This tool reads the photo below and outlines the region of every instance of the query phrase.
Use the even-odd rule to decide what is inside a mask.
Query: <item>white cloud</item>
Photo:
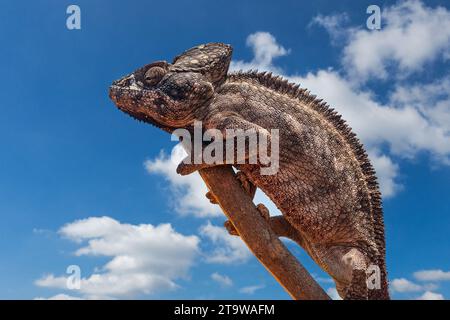
[[[432,297],[442,297],[442,295],[438,293],[432,292],[438,288],[438,285],[432,281],[437,281],[443,278],[442,274],[432,272],[438,270],[429,270],[427,271],[420,271],[414,273],[415,278],[423,282],[430,281],[426,283],[418,284],[404,278],[400,278],[394,279],[390,282],[390,290],[392,294],[399,293],[424,292],[422,296],[417,299],[430,300],[435,299]]]
[[[205,238],[209,239],[215,246],[205,257],[206,261],[212,263],[229,264],[246,262],[251,257],[251,253],[242,240],[238,237],[230,235],[224,227],[212,225],[208,220],[208,223],[204,225],[200,228],[200,235]]]
[[[380,184],[380,188],[382,193],[385,197],[390,197],[396,194],[399,190],[403,188],[400,184],[398,184],[395,180],[398,174],[399,167],[392,159],[387,156],[382,154],[376,149],[372,149],[367,151],[372,164],[377,172],[377,177]]]
[[[405,292],[416,292],[421,291],[423,290],[422,286],[421,286],[410,281],[404,278],[397,278],[399,279],[395,279],[390,282],[390,287],[391,291],[396,292],[404,293]]]
[[[330,297],[333,300],[343,300],[338,293],[335,287],[331,287],[327,289],[326,292]]]
[[[345,13],[336,14],[327,16],[319,14],[318,16],[314,17],[309,25],[309,27],[316,25],[322,26],[331,36],[332,43],[337,45],[341,41],[346,40],[347,34],[347,30],[342,27],[344,23],[348,22],[350,17]]]
[[[428,62],[444,59],[450,54],[450,11],[442,7],[427,7],[420,1],[406,1],[386,8],[382,13],[383,25],[382,29],[376,32],[362,28],[343,27],[342,15],[318,16],[312,21],[325,27],[333,38],[340,37],[340,43],[344,43],[342,62],[343,66],[342,75],[336,72],[338,78],[346,82],[345,87],[356,93],[369,93],[359,99],[351,99],[359,108],[354,107],[347,100],[346,105],[332,99],[324,98],[338,109],[370,148],[387,142],[391,153],[397,156],[413,158],[419,152],[426,151],[441,163],[449,164],[450,144],[450,78],[446,77],[430,83],[403,81],[413,72],[420,72]],[[367,79],[383,79],[391,77],[392,92],[386,104],[377,103],[372,92],[360,88]],[[394,180],[396,171],[391,164],[388,169],[391,178],[384,179],[384,189],[391,193],[397,189]],[[322,96],[327,94],[336,82],[330,78],[328,88],[325,82],[315,91]],[[320,77],[322,70],[312,75],[312,79]],[[342,99],[349,94],[338,94],[334,98]],[[348,107],[357,113],[347,115]]]
[[[35,282],[36,285],[42,287],[51,287],[62,288],[66,288],[67,280],[66,278],[62,277],[56,277],[52,274],[48,274],[37,280]]]
[[[173,199],[177,212],[183,215],[189,214],[198,217],[219,217],[223,215],[222,211],[218,205],[211,204],[205,195],[208,190],[205,184],[199,175],[195,173],[186,176],[182,176],[176,173],[176,167],[186,155],[186,153],[181,145],[177,144],[171,151],[171,156],[166,156],[162,150],[160,154],[156,159],[145,161],[144,165],[147,171],[152,174],[161,174],[170,183],[170,189],[173,194]],[[272,215],[282,214],[265,194],[258,190],[255,196],[255,203],[264,203]]]
[[[239,292],[243,294],[246,294],[251,295],[253,294],[257,291],[264,288],[266,286],[262,285],[254,285],[250,286],[246,286],[239,289]]]
[[[313,26],[315,24],[319,25],[325,28],[329,33],[334,35],[334,32],[338,31],[343,28],[342,27],[343,24],[349,21],[349,17],[348,17],[347,13],[338,13],[340,14],[330,15],[328,16],[320,14],[313,18],[309,26]]]
[[[427,7],[421,1],[409,0],[385,8],[382,13],[382,29],[376,32],[363,28],[348,28],[344,30],[347,34],[347,44],[344,49],[343,63],[351,76],[364,80],[371,78],[385,79],[395,74],[403,77],[413,72],[423,70],[424,65],[437,59],[450,55],[450,11],[442,7]],[[393,68],[398,69],[396,73],[392,72]],[[337,32],[332,30],[331,35]]]
[[[436,269],[432,270],[421,270],[414,273],[414,276],[417,280],[422,281],[438,282],[439,281],[450,281],[450,271],[444,271],[439,269]]]
[[[293,77],[292,79],[302,84],[314,93],[318,95],[339,111],[364,143],[370,148],[376,148],[383,144],[387,143],[392,153],[398,156],[407,157],[413,157],[420,151],[428,151],[434,154],[445,155],[450,154],[450,135],[440,127],[435,125],[418,110],[410,106],[398,107],[394,105],[385,105],[376,101],[373,94],[367,90],[360,90],[353,87],[351,83],[334,71],[330,70],[322,70],[314,74],[309,72],[305,77]]]
[[[395,87],[395,91],[390,95],[391,102],[405,106],[405,105],[409,105],[421,110],[425,111],[429,109],[430,105],[433,106],[440,102],[448,102],[450,99],[450,77],[445,77],[426,84],[418,82],[414,82],[410,85],[402,84]],[[444,124],[450,126],[447,120]]]
[[[128,297],[140,294],[152,294],[177,288],[176,279],[186,277],[199,251],[199,239],[195,236],[185,236],[175,231],[170,224],[162,224],[155,226],[148,224],[133,225],[121,223],[109,217],[91,217],[70,223],[60,229],[59,234],[84,245],[76,251],[76,255],[104,256],[112,258],[99,271],[81,279],[81,287],[77,292],[82,296],[88,298],[107,298]],[[39,286],[66,289],[66,276],[55,277],[51,274],[39,279],[34,283]]]
[[[390,97],[390,103],[395,104],[401,107],[409,107],[413,108],[422,114],[426,118],[430,125],[435,127],[439,134],[445,137],[445,141],[439,140],[437,144],[429,143],[438,159],[445,163],[448,163],[448,156],[450,148],[448,140],[450,135],[450,77],[447,76],[436,80],[430,83],[415,83],[408,85],[397,85]]]
[[[187,154],[179,143],[172,149],[170,156],[166,156],[163,152],[155,159],[145,161],[144,165],[147,171],[152,174],[161,174],[169,182],[170,190],[172,193],[171,198],[175,206],[175,210],[182,215],[193,215],[199,217],[207,217],[222,216],[222,213],[219,206],[211,204],[205,195],[208,190],[205,184],[197,172],[186,176],[182,176],[176,173],[176,169],[178,165]]]
[[[444,300],[444,296],[441,294],[429,291],[425,291],[421,296],[416,299],[419,300]]]
[[[253,59],[249,62],[240,61],[232,61],[230,69],[236,71],[240,70],[257,69],[276,72],[280,72],[280,69],[274,66],[272,62],[275,58],[289,54],[289,50],[278,44],[274,36],[267,32],[257,32],[248,36],[246,42],[247,46],[251,47],[254,55]]]
[[[212,274],[211,275],[211,279],[218,283],[219,284],[224,287],[229,287],[233,285],[233,282],[231,278],[225,275],[220,274],[216,272]]]

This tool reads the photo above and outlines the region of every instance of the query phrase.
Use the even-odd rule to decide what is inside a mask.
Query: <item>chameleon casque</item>
[[[282,216],[270,217],[266,208],[258,204],[258,209],[268,221],[277,235],[290,238],[296,242],[334,279],[338,293],[343,299],[389,299],[385,257],[384,226],[380,193],[374,170],[362,145],[339,115],[324,102],[300,87],[269,73],[252,71],[227,74],[233,48],[220,43],[210,43],[192,48],[175,58],[172,64],[162,61],[154,62],[114,82],[110,88],[110,96],[119,109],[137,119],[154,125],[168,132],[172,132],[178,128],[192,129],[194,121],[201,121],[205,130],[212,128],[223,131],[225,136],[225,129],[253,129],[264,133],[273,128],[279,129],[279,171],[273,175],[260,175],[261,164],[232,164],[239,170],[238,177],[246,191],[253,197],[256,189],[260,188],[282,212]],[[379,267],[381,284],[377,289],[368,288],[366,270],[371,264]],[[176,171],[184,175],[206,167],[212,164],[188,164],[181,162]],[[231,234],[237,234],[229,220],[225,225]],[[214,195],[210,193],[206,196],[215,203]]]

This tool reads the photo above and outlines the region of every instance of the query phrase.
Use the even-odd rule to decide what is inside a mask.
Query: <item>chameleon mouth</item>
[[[120,110],[134,119],[150,124],[168,132],[172,132],[174,128],[164,123],[169,123],[169,120],[156,110],[150,107],[146,106],[146,103],[142,102],[142,98],[146,96],[159,95],[153,90],[143,87],[142,87],[132,80],[132,76],[128,76],[113,82],[109,88],[109,97]]]

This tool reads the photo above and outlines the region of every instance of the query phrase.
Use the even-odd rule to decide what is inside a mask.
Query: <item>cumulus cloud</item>
[[[390,282],[390,287],[391,291],[404,293],[405,292],[416,292],[421,291],[423,290],[422,286],[421,286],[410,281],[404,278],[397,278],[399,279],[395,279]]]
[[[245,294],[251,295],[253,294],[257,291],[264,288],[265,286],[261,284],[262,285],[257,285],[247,286],[240,288],[239,291],[240,293]]]
[[[200,235],[213,243],[214,247],[207,253],[205,258],[207,262],[213,263],[228,264],[245,262],[252,256],[249,250],[242,240],[238,237],[229,235],[226,229],[222,226],[216,226],[208,222],[200,228]]]
[[[245,62],[241,60],[231,62],[230,70],[236,71],[240,70],[257,69],[276,72],[282,71],[277,67],[273,65],[273,59],[289,54],[289,50],[286,49],[278,43],[273,35],[267,32],[257,32],[247,36],[246,44],[252,49],[254,57],[250,62]]]
[[[219,284],[224,287],[229,287],[233,285],[233,282],[231,278],[225,275],[215,272],[216,273],[211,274],[211,279]]]
[[[58,231],[61,235],[82,245],[75,253],[78,256],[101,256],[111,258],[100,270],[86,277],[81,277],[81,285],[77,293],[86,298],[117,298],[130,297],[140,294],[153,294],[177,288],[176,279],[187,277],[195,258],[199,252],[199,238],[195,236],[185,236],[175,231],[170,224],[162,224],[155,226],[148,224],[133,225],[122,223],[109,217],[92,217],[67,224]],[[34,282],[39,286],[67,290],[67,277],[49,274]]]
[[[332,44],[338,44],[338,41],[346,40],[347,32],[343,27],[349,20],[349,16],[345,13],[340,13],[338,14],[330,15],[328,16],[320,14],[313,18],[309,25],[309,27],[316,25],[322,26],[331,36]]]
[[[336,33],[336,29],[346,33],[347,43],[343,51],[343,63],[345,67],[353,77],[357,77],[361,80],[366,80],[370,78],[386,79],[394,74],[401,77],[422,70],[426,64],[449,55],[450,51],[450,11],[442,7],[427,7],[420,1],[410,0],[400,2],[392,6],[385,7],[382,13],[382,29],[376,32],[363,28],[351,28],[343,29],[336,23],[330,33],[333,37]],[[393,68],[398,69],[398,73],[392,73]],[[330,29],[326,23],[322,23],[329,31]],[[328,21],[333,21],[332,17],[327,17]]]
[[[35,281],[35,285],[42,287],[47,287],[66,288],[67,286],[67,278],[63,277],[56,277],[52,274],[47,274],[49,275],[45,275],[41,278]]]
[[[436,143],[425,139],[425,143],[429,144],[431,149],[436,157],[442,162],[448,164],[449,162],[450,145],[449,141],[450,131],[450,77],[446,76],[429,83],[420,83],[415,82],[409,85],[398,84],[390,97],[390,103],[397,105],[403,108],[412,108],[418,111],[428,122],[430,126],[435,128],[435,131],[440,137]]]
[[[431,270],[421,270],[414,273],[414,276],[417,280],[422,281],[436,282],[443,281],[450,281],[450,271],[445,271],[438,269],[435,269]]]
[[[437,283],[433,283],[433,280],[438,279],[442,279],[442,275],[440,274],[426,273],[428,272],[437,270],[430,270],[428,271],[421,271],[414,273],[415,279],[421,279],[422,283],[421,284],[416,283],[405,278],[401,278],[393,279],[390,283],[390,291],[392,294],[403,293],[411,293],[424,292],[421,296],[415,299],[426,300],[436,300],[443,296],[440,294],[433,291],[439,288],[438,287]],[[429,282],[423,283],[425,281]]]
[[[398,156],[411,158],[421,151],[428,151],[433,154],[446,155],[450,154],[450,135],[441,127],[436,125],[426,117],[417,109],[412,106],[406,105],[396,106],[377,102],[372,93],[367,90],[360,90],[353,87],[351,82],[342,77],[338,72],[330,70],[322,70],[314,74],[310,73],[303,77],[297,77],[293,78],[318,95],[339,111],[349,124],[368,147],[376,148],[383,144],[387,143],[392,153]]]
[[[379,150],[375,149],[369,149],[368,154],[372,164],[377,172],[377,177],[380,184],[380,188],[382,193],[385,197],[390,197],[394,195],[404,187],[395,181],[399,171],[399,167],[398,164],[394,163],[392,159],[386,155],[382,154]]]
[[[209,217],[220,216],[222,213],[219,206],[211,204],[205,195],[208,190],[198,173],[194,173],[186,176],[182,176],[176,173],[177,166],[183,159],[187,155],[180,143],[172,149],[170,156],[168,156],[163,152],[155,159],[145,161],[144,165],[147,171],[152,174],[160,174],[168,181],[171,193],[171,199],[177,212],[183,215],[193,215],[199,217]]]
[[[441,294],[429,291],[425,291],[421,296],[416,299],[419,300],[444,300],[444,296]]]

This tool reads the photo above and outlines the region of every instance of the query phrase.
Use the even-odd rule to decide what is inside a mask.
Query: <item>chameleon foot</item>
[[[230,235],[238,236],[239,235],[233,224],[232,224],[230,220],[226,220],[228,221],[225,221],[224,226]]]
[[[259,212],[263,218],[267,221],[271,220],[270,219],[270,215],[269,211],[265,205],[261,203],[256,206],[256,207]]]
[[[205,194],[206,198],[208,198],[210,202],[210,203],[214,204],[218,204],[217,198],[215,196],[211,191],[209,191]]]
[[[252,200],[256,192],[256,187],[248,178],[242,171],[238,171],[236,175],[237,178],[240,182],[247,194],[249,194]]]
[[[236,175],[237,178],[240,182],[246,193],[250,195],[251,198],[253,198],[255,194],[256,190],[256,186],[251,183],[251,182],[243,172],[239,171]],[[215,196],[211,191],[208,191],[205,195],[209,200],[211,204],[218,204],[217,198]],[[180,172],[186,169],[186,167],[185,166],[181,166],[181,163],[179,167],[180,169],[181,167]]]
[[[256,207],[258,211],[264,219],[270,223],[270,215],[268,209],[262,204],[258,204]],[[238,236],[239,235],[233,224],[232,225],[231,221],[227,220],[224,224],[224,226],[227,230],[230,235],[234,235]]]

